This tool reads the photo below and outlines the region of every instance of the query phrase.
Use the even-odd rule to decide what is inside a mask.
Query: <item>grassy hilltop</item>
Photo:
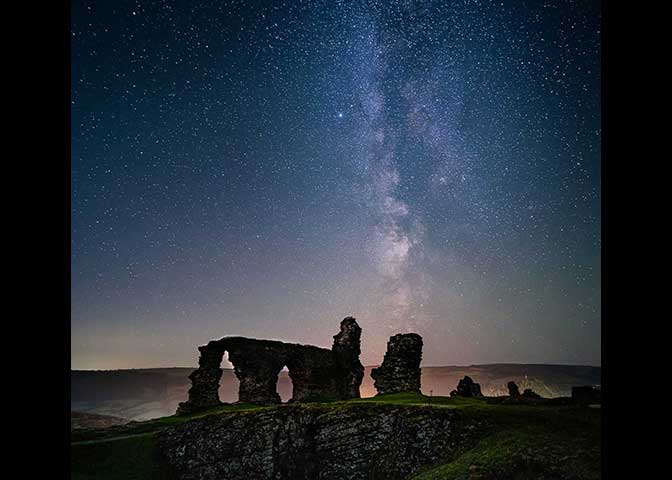
[[[309,411],[323,413],[346,414],[350,410],[374,412],[391,406],[418,417],[432,417],[448,411],[455,413],[459,422],[472,422],[484,426],[448,456],[431,465],[424,465],[411,478],[415,480],[442,479],[475,479],[513,478],[600,479],[600,440],[601,410],[597,408],[570,405],[557,399],[540,401],[536,404],[507,404],[503,397],[491,398],[429,397],[419,394],[398,394],[348,401],[308,403],[274,406],[259,406],[247,404],[229,404],[189,416],[173,416],[101,429],[83,429],[72,432],[71,463],[72,479],[91,479],[173,479],[177,477],[160,453],[158,441],[161,432],[191,422],[208,422],[230,416],[241,419],[264,412]]]

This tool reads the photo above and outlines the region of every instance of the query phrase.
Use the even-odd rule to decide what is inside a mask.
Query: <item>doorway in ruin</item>
[[[226,403],[233,403],[238,401],[239,389],[240,382],[234,372],[233,367],[228,358],[228,352],[225,352],[220,367],[223,371],[221,379],[220,378],[219,397],[220,401]]]
[[[293,384],[290,376],[289,375],[289,371],[287,366],[284,366],[278,375],[278,380],[276,390],[279,395],[281,399],[282,403],[286,403],[292,398],[293,394]]]

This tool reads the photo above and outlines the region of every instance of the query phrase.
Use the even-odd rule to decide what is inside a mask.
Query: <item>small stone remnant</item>
[[[480,384],[474,382],[468,375],[463,378],[459,382],[456,390],[451,391],[450,396],[474,397],[481,397],[483,396],[481,392]]]
[[[582,404],[601,404],[601,388],[588,385],[589,386],[578,386],[572,387],[571,397],[574,402]]]
[[[514,397],[516,397],[520,395],[519,387],[517,385],[514,381],[510,381],[507,383],[507,387],[509,392],[509,396]]]
[[[420,393],[421,381],[421,370],[420,366],[422,354],[423,341],[421,336],[415,333],[393,335],[389,340],[386,352],[381,366],[371,371],[371,376],[374,380],[374,386],[380,394],[385,394],[405,392],[415,392]]]
[[[530,388],[526,388],[528,389],[525,389],[522,395],[523,397],[535,399],[541,399],[542,397],[531,389]]]

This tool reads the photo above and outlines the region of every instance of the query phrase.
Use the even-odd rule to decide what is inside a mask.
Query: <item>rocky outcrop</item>
[[[359,404],[341,408],[294,405],[254,412],[241,412],[210,416],[189,421],[161,433],[159,445],[164,456],[183,480],[225,479],[230,480],[257,479],[327,480],[406,479],[424,465],[451,457],[457,449],[467,447],[478,438],[485,425],[452,409],[433,409],[429,407],[404,407],[392,405],[373,405]]]
[[[481,389],[479,384],[474,382],[469,376],[465,376],[464,378],[459,381],[456,390],[451,391],[450,396],[474,397],[482,397]]]
[[[287,365],[293,385],[292,401],[301,401],[313,399],[339,399],[358,398],[364,369],[359,360],[361,329],[354,318],[348,317],[341,322],[341,330],[334,338],[334,349],[330,350],[314,346],[239,337],[225,337],[200,347],[199,368],[190,375],[192,386],[189,391],[188,401],[180,404],[177,413],[186,414],[221,404],[218,393],[222,370],[220,366],[225,352],[234,367],[234,372],[239,381],[239,401],[264,404],[280,403],[280,397],[277,392],[278,373]]]
[[[420,366],[422,354],[423,341],[420,335],[414,333],[400,334],[390,337],[381,367],[371,370],[371,376],[374,380],[374,386],[380,394],[384,394],[404,392],[420,392],[421,382],[421,370]]]
[[[514,381],[510,381],[507,383],[508,393],[509,391],[509,396],[514,397],[516,397],[520,395],[519,387],[517,385]]]

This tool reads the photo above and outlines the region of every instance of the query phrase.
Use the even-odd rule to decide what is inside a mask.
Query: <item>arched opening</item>
[[[233,403],[238,401],[240,380],[236,376],[233,369],[233,366],[228,358],[228,351],[225,352],[221,363],[221,367],[223,371],[220,381],[220,386],[218,390],[220,401],[226,403]]]
[[[279,395],[281,399],[282,403],[286,403],[292,398],[293,394],[293,385],[291,377],[289,375],[289,371],[287,366],[284,366],[278,375],[277,390],[276,390]]]

